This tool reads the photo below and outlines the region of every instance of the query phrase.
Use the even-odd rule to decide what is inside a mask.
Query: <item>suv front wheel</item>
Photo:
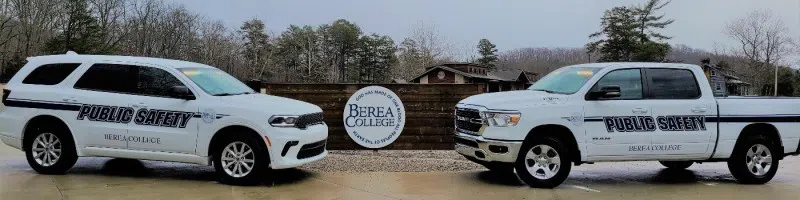
[[[239,138],[230,137],[223,139],[217,149],[215,149],[213,164],[218,175],[220,182],[233,185],[252,185],[257,184],[262,180],[269,170],[270,159],[265,148],[257,142],[260,142],[252,137],[243,137]]]

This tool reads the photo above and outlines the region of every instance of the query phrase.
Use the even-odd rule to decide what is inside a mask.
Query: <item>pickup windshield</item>
[[[256,93],[251,88],[232,76],[218,69],[212,68],[179,68],[178,70],[186,76],[208,94],[215,96],[225,96]]]
[[[572,94],[576,92],[593,76],[602,68],[594,67],[563,67],[548,74],[528,88],[529,90],[544,91],[549,93],[566,94]]]

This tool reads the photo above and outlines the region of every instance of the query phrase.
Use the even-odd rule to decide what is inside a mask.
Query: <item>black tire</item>
[[[570,154],[563,144],[559,139],[552,137],[543,137],[539,138],[536,138],[531,141],[524,142],[515,164],[516,173],[522,181],[531,187],[538,188],[552,188],[556,187],[565,181],[569,174],[572,164]],[[532,166],[536,165],[535,159],[527,159],[526,156],[529,151],[540,145],[546,145],[553,151],[548,150],[546,155],[550,156],[557,155],[560,160],[559,170],[552,177],[544,179],[535,177],[528,169],[528,166]],[[549,164],[545,164],[544,167],[551,169],[555,169],[555,165]],[[541,147],[537,147],[539,153],[543,155]],[[538,169],[535,173],[540,171],[545,169]],[[552,151],[556,153],[554,155]]]
[[[686,169],[693,165],[695,163],[691,161],[660,161],[658,162],[669,169]]]
[[[215,141],[215,145],[213,151],[213,164],[220,183],[232,185],[255,185],[261,183],[270,170],[269,167],[270,161],[269,152],[259,137],[249,136],[253,134],[230,134],[231,136],[220,138],[220,141]],[[238,177],[228,173],[223,166],[223,152],[229,145],[236,144],[238,145],[244,143],[252,150],[252,156],[245,155],[241,159],[254,159],[250,172]],[[229,169],[230,171],[234,171],[233,169]],[[237,148],[241,148],[239,145]],[[235,170],[235,166],[232,166]]]
[[[738,182],[744,184],[763,184],[768,182],[776,175],[779,164],[779,155],[783,152],[776,143],[764,136],[752,136],[738,142],[733,151],[727,163],[729,169]],[[762,148],[768,149],[771,159],[771,163],[766,171],[762,170],[764,174],[757,174],[751,171],[758,171],[755,164],[755,160],[748,157],[748,151],[756,151],[760,144]],[[753,161],[754,163],[753,168],[748,167],[748,161]],[[763,163],[758,164],[763,168],[767,165]],[[765,155],[767,151],[763,151],[761,155]]]
[[[38,173],[42,174],[57,175],[63,174],[74,166],[78,158],[76,151],[75,144],[68,129],[62,125],[52,125],[54,124],[45,125],[40,123],[32,125],[26,133],[23,146],[28,164]],[[50,138],[54,139],[51,146],[47,151],[52,151],[52,153],[38,152],[35,158],[33,148],[39,149],[48,148],[37,142],[37,140],[40,136],[43,138]],[[54,157],[47,157],[55,163],[46,162],[44,156],[52,156]],[[60,149],[60,153],[53,150]]]

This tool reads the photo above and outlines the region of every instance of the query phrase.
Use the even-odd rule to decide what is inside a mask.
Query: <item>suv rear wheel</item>
[[[74,143],[69,133],[64,127],[56,126],[34,125],[31,131],[26,134],[26,140],[25,151],[27,160],[30,166],[37,172],[43,174],[63,174],[73,166],[76,162],[78,157],[76,152]]]
[[[269,170],[270,159],[266,149],[259,143],[258,139],[251,137],[226,137],[219,142],[214,152],[213,163],[220,182],[233,185],[254,185],[259,183]],[[243,136],[243,134],[233,134],[237,136]]]

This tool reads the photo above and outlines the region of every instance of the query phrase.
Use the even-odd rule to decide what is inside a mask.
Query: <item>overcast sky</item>
[[[528,47],[581,47],[589,41],[586,35],[599,30],[600,18],[605,10],[617,6],[643,4],[647,0],[519,0],[515,1],[497,0],[303,0],[203,0],[173,0],[212,19],[221,20],[232,28],[238,28],[246,19],[255,18],[263,20],[270,32],[280,33],[291,24],[316,26],[342,18],[358,24],[365,33],[376,33],[390,36],[398,43],[409,34],[409,30],[422,24],[433,26],[455,46],[462,49],[476,45],[479,39],[486,38],[495,43],[500,51]],[[755,9],[769,9],[788,26],[795,39],[800,39],[800,0],[674,0],[661,12],[676,21],[662,32],[666,35],[675,37],[668,42],[674,44],[684,44],[697,48],[711,50],[718,44],[730,46],[735,45],[723,31],[725,24]]]

